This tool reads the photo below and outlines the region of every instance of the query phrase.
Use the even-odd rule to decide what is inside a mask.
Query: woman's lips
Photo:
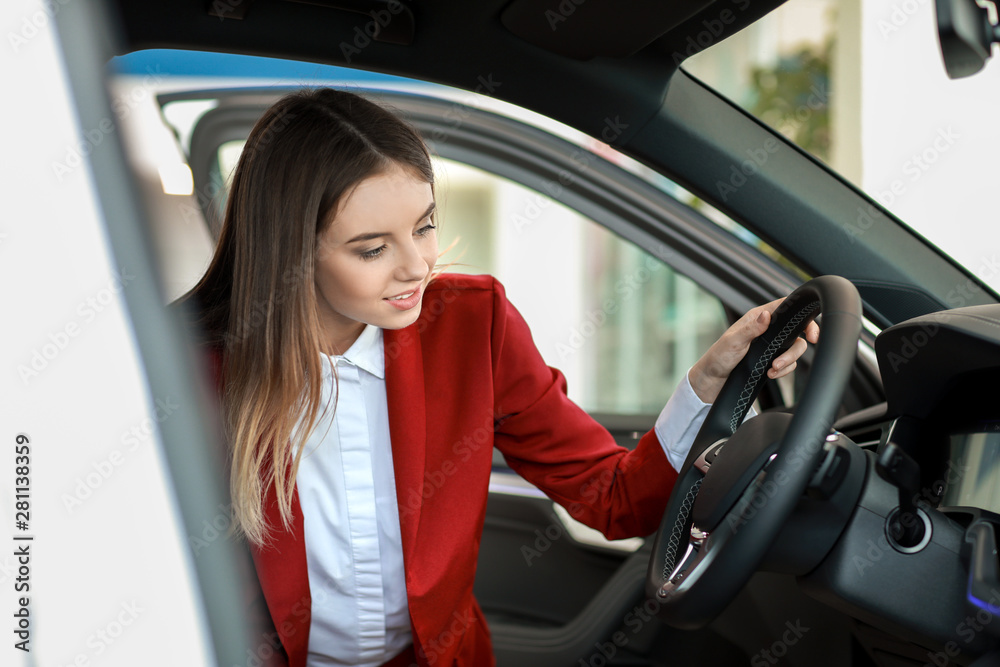
[[[390,298],[384,299],[392,306],[400,310],[408,310],[414,307],[419,303],[422,293],[422,288],[417,288],[413,290],[411,295],[402,299],[396,299]],[[400,294],[405,294],[408,292],[404,292]]]

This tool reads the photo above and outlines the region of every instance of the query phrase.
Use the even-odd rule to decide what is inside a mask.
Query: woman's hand
[[[764,333],[770,323],[772,313],[784,299],[779,299],[751,309],[727,330],[693,366],[688,375],[691,386],[700,399],[707,403],[713,403],[730,373],[746,354],[753,339]],[[767,373],[769,379],[777,379],[793,371],[799,358],[807,348],[807,341],[816,345],[819,337],[819,327],[811,321],[804,332],[805,338],[797,338],[791,347],[775,359]]]

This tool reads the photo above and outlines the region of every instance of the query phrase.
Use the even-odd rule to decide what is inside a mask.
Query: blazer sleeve
[[[495,445],[503,454],[509,466],[565,508],[576,519],[598,530],[610,539],[649,535],[657,529],[677,475],[668,461],[654,430],[647,431],[633,451],[619,447],[609,432],[567,397],[565,378],[561,372],[546,365],[532,339],[527,323],[506,297],[501,285],[494,280],[494,294],[491,350],[494,384]]]

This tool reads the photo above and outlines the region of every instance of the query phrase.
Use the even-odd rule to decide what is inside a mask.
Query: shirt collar
[[[354,343],[343,355],[329,355],[323,354],[323,375],[332,375],[332,363],[348,363],[356,366],[380,379],[384,379],[384,353],[382,328],[368,324]]]

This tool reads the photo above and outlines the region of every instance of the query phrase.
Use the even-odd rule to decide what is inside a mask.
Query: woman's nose
[[[421,280],[426,276],[429,269],[426,261],[422,255],[419,248],[416,243],[406,243],[399,259],[397,270],[398,279],[406,281],[414,281]]]

